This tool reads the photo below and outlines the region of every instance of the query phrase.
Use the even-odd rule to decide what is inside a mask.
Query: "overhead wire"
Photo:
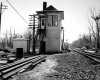
[[[18,10],[11,4],[12,3],[7,0],[6,1],[12,8],[19,16],[27,25],[28,23],[26,20],[18,11]]]

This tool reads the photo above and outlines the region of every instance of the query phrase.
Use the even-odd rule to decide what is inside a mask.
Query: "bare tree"
[[[99,26],[100,16],[100,12],[98,16],[97,14],[96,16],[95,9],[91,9],[91,17],[94,21],[96,25],[96,50],[97,52],[99,48],[100,50],[100,35]],[[91,27],[93,31],[93,23],[91,26]],[[93,32],[95,35],[94,31]]]
[[[93,26],[94,28],[93,22],[90,22],[89,20],[89,25],[90,25],[88,29],[89,29],[89,35],[91,35],[91,38],[95,40],[96,42],[96,31],[95,33]]]

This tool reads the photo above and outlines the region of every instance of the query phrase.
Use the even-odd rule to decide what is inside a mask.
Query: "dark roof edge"
[[[63,11],[57,11],[51,10],[47,11],[49,10],[46,10],[42,11],[36,11],[36,13],[45,13],[52,12],[50,13],[54,12],[58,12],[56,13],[61,12],[65,12]]]

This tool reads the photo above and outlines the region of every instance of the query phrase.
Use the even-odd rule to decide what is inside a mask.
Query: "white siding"
[[[61,28],[60,23],[61,25],[60,20],[61,22],[60,14],[55,13],[52,13],[48,15],[57,15],[58,17],[58,25],[56,26],[51,26],[47,25],[46,28],[47,32],[46,30],[46,49],[47,53],[49,51],[61,51]]]
[[[14,39],[13,42],[13,49],[17,50],[15,49],[18,48],[23,48],[23,51],[26,52],[27,52],[27,40],[25,39]]]

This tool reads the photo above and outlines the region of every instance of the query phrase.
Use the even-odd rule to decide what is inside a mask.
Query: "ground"
[[[15,76],[14,76],[12,80],[100,80],[100,64],[94,64],[96,65],[92,64],[92,62],[90,60],[81,55],[80,55],[77,53],[70,52],[70,53],[57,54],[48,56],[45,62],[43,62],[35,67],[33,70],[23,73],[20,73]]]

